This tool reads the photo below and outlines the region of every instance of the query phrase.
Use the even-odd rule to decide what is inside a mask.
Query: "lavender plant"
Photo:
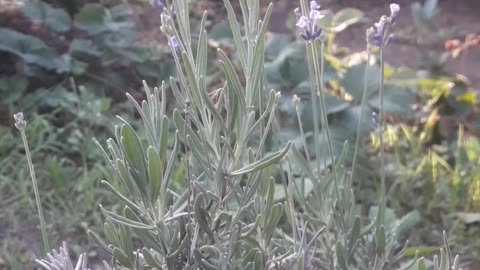
[[[354,174],[345,168],[343,163],[349,144],[345,142],[342,153],[338,156],[333,152],[325,101],[324,72],[324,45],[328,29],[321,29],[322,10],[316,1],[302,1],[297,13],[300,36],[306,47],[311,83],[311,99],[314,115],[314,154],[309,152],[298,109],[301,100],[295,98],[304,154],[290,142],[276,150],[267,147],[267,140],[276,141],[275,133],[278,122],[276,110],[281,94],[266,87],[264,65],[265,35],[272,7],[268,7],[264,16],[260,18],[259,0],[240,0],[243,22],[238,22],[230,1],[224,0],[238,56],[238,70],[226,52],[217,49],[220,69],[224,76],[223,85],[217,89],[209,89],[207,82],[207,53],[206,12],[202,18],[196,49],[191,48],[193,43],[186,1],[175,1],[171,4],[155,1],[155,5],[161,9],[162,30],[167,37],[178,72],[178,79],[170,78],[169,84],[178,105],[170,119],[166,111],[166,83],[153,90],[144,82],[147,100],[139,103],[129,95],[143,122],[145,139],[124,118],[118,117],[120,124],[115,127],[115,138],[107,140],[105,148],[98,143],[105,157],[123,186],[118,188],[106,181],[101,182],[126,205],[120,214],[99,206],[106,219],[104,226],[105,240],[91,230],[88,235],[112,256],[112,264],[118,269],[389,269],[398,266],[403,254],[396,241],[400,222],[389,215],[386,206],[383,142],[381,138],[381,186],[379,207],[372,210],[369,219],[362,219],[352,188]],[[390,32],[400,7],[392,3],[390,17],[385,16],[367,32],[369,54],[378,52],[383,73],[383,50],[391,39]],[[384,129],[385,119],[382,100],[377,120],[379,133]],[[171,187],[172,181],[184,181],[186,189],[177,194]],[[175,179],[172,172],[180,166],[186,169],[181,179]],[[296,175],[292,169],[293,162],[302,166],[302,174]],[[405,269],[415,265],[421,270],[422,261],[413,260]],[[168,138],[174,136],[173,148],[169,147]],[[382,75],[379,85],[381,94],[384,82]],[[366,91],[364,85],[363,102],[365,107]],[[280,170],[279,177],[274,177],[274,170]],[[170,121],[176,131],[170,131]],[[329,158],[321,157],[326,152]]]
[[[49,244],[48,236],[46,230],[46,225],[43,213],[43,210],[41,202],[40,197],[34,166],[32,162],[31,154],[29,148],[25,130],[27,123],[22,112],[14,114],[15,126],[20,132],[25,149],[25,152],[27,159],[35,197],[36,207],[37,205],[38,214],[43,242],[44,247],[46,252],[50,249]]]

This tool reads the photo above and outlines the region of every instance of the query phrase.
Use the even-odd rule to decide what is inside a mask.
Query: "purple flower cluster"
[[[373,112],[372,113],[371,115],[372,121],[376,127],[377,126],[379,125],[379,117],[377,113]]]
[[[307,41],[312,41],[320,37],[322,33],[322,29],[318,27],[318,21],[324,16],[320,12],[320,5],[315,1],[310,1],[310,9],[309,16],[302,16],[298,8],[295,11],[297,17],[297,21],[296,26],[300,28],[301,30],[300,36]]]
[[[155,8],[160,9],[162,11],[164,10],[165,6],[161,0],[151,0],[151,5]]]
[[[168,42],[169,46],[173,49],[172,50],[176,51],[178,49],[179,45],[178,41],[176,37],[177,36],[174,36],[170,37]]]
[[[387,34],[389,26],[390,26],[394,23],[397,16],[400,10],[400,5],[393,3],[390,6],[390,16],[383,15],[380,19],[379,22],[375,23],[371,30],[372,36],[371,43],[377,47],[381,47],[390,43],[393,37],[393,34],[390,34],[385,38]]]

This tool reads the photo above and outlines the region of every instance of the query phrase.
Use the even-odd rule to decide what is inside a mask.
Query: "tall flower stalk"
[[[374,26],[367,30],[367,39],[368,47],[374,47],[378,48],[380,64],[379,92],[380,100],[379,117],[378,122],[380,146],[380,162],[381,192],[381,201],[379,213],[379,219],[378,226],[384,223],[386,204],[386,190],[385,167],[384,161],[385,157],[384,141],[383,136],[385,124],[384,105],[384,56],[383,54],[385,46],[389,44],[393,38],[393,34],[391,34],[391,29],[400,10],[400,5],[393,3],[390,6],[390,16],[383,15],[378,22],[374,24]]]
[[[40,223],[41,230],[45,252],[51,249],[50,248],[46,231],[46,226],[43,213],[39,192],[35,172],[34,167],[32,162],[31,155],[28,144],[25,131],[26,125],[26,121],[24,120],[24,116],[22,112],[14,114],[15,127],[20,131],[25,150],[26,155],[31,178],[34,191],[35,197]]]
[[[309,65],[311,84],[311,95],[313,112],[314,130],[314,139],[316,155],[317,173],[319,179],[321,174],[321,166],[320,135],[318,115],[321,115],[322,132],[325,138],[330,159],[334,184],[335,194],[339,199],[338,181],[336,169],[336,164],[332,141],[328,121],[325,100],[325,94],[323,89],[324,81],[324,44],[326,36],[323,30],[318,25],[319,21],[323,16],[320,12],[320,5],[315,1],[310,1],[309,7],[301,0],[301,7],[302,13],[296,9],[297,19],[297,26],[301,31],[300,35],[306,42],[308,65]],[[320,110],[318,109],[317,98],[319,98],[320,104]],[[320,56],[318,50],[318,44],[320,44]],[[342,217],[342,226],[344,225],[343,214]]]
[[[351,173],[351,179],[353,179],[356,170],[357,158],[358,151],[360,139],[360,131],[366,104],[367,96],[368,92],[367,91],[367,87],[368,73],[371,57],[371,47],[367,39],[367,58],[365,66],[364,79],[363,89],[362,94],[361,107],[360,114],[357,125],[357,133],[354,151]]]

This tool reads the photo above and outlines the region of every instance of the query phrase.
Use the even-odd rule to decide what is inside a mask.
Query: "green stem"
[[[311,164],[311,160],[307,145],[306,136],[303,127],[301,115],[298,106],[298,104],[295,104],[296,109],[297,119],[301,136],[304,149],[304,150],[308,164]]]
[[[184,136],[185,165],[186,167],[188,196],[187,204],[188,220],[192,230],[194,228],[192,220],[192,203],[193,205],[192,198],[193,190],[191,176],[189,160],[189,153],[188,149],[189,147],[187,131],[187,126],[191,126],[190,119],[190,111],[189,113],[190,102],[186,100],[185,111]],[[195,244],[191,239],[187,239],[187,245],[191,247],[187,252],[187,263],[190,265],[193,260],[193,251]],[[195,227],[197,226],[199,225],[195,225]]]
[[[330,135],[330,129],[328,124],[327,111],[325,103],[325,95],[322,90],[323,86],[323,73],[324,65],[323,48],[324,44],[321,42],[320,50],[321,48],[320,57],[320,69],[318,66],[317,55],[317,51],[314,44],[312,42],[311,47],[313,59],[313,63],[315,71],[315,77],[317,84],[318,89],[316,94],[320,96],[320,113],[322,114],[323,126],[322,128],[325,128],[325,133],[327,136],[327,142],[328,150],[332,164],[332,168],[333,178],[335,182],[335,188],[338,196],[339,195],[338,190],[337,174],[336,170],[335,159],[333,151],[332,139]]]
[[[356,168],[357,160],[357,154],[359,146],[360,136],[360,131],[364,113],[367,96],[367,85],[368,71],[371,55],[371,50],[370,46],[367,46],[367,61],[365,66],[364,81],[362,96],[361,105],[361,109],[359,119],[357,125],[356,143],[355,144],[353,159],[352,164],[351,175],[351,179],[353,179]]]
[[[22,128],[18,130],[20,130],[24,146],[28,164],[32,181],[38,213],[40,221],[41,230],[45,252],[49,252],[50,248],[46,231],[46,226],[44,218],[39,192],[34,168],[31,158],[31,154],[29,148],[24,128]]]
[[[386,202],[386,191],[384,158],[385,160],[384,142],[383,137],[385,124],[384,111],[384,65],[383,48],[380,48],[379,54],[380,56],[380,68],[381,72],[380,81],[380,103],[379,116],[380,154],[380,159],[381,181],[381,196],[380,217],[380,221],[383,225],[385,216]]]
[[[315,75],[317,89],[317,94],[320,98],[320,106],[322,118],[322,129],[325,129],[325,132],[327,139],[328,150],[330,155],[333,175],[336,195],[337,195],[337,199],[340,199],[338,187],[338,183],[337,179],[335,157],[334,157],[332,141],[330,133],[325,102],[325,97],[322,89],[324,83],[323,79],[324,65],[324,43],[322,40],[321,44],[320,67],[319,69],[318,64],[318,60],[317,51],[314,43],[311,43],[311,48],[312,52]],[[318,113],[318,111],[314,111],[314,115]],[[315,139],[318,140],[318,138]]]
[[[315,82],[313,84],[312,82],[311,95],[313,113],[314,135],[315,154],[316,158],[315,158],[317,165],[317,174],[320,178],[321,168],[321,162],[320,157],[321,157],[319,137],[320,137],[319,119],[318,118],[319,113],[317,101],[317,92],[320,92],[315,88],[319,87],[317,81],[317,86]],[[317,69],[315,68],[316,64],[316,57],[314,53],[313,46],[312,44],[309,44],[311,57],[308,57],[308,59],[314,59],[308,61],[313,63],[309,66],[313,66],[314,68],[312,72],[310,72],[310,78],[317,77],[312,75],[316,74]]]

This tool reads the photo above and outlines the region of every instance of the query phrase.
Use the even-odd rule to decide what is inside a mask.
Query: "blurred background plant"
[[[116,205],[111,195],[99,187],[99,180],[112,175],[92,139],[107,139],[112,133],[109,118],[122,111],[127,119],[133,108],[124,102],[124,92],[128,89],[136,89],[141,83],[141,78],[157,83],[175,71],[171,69],[170,58],[166,57],[164,44],[145,41],[136,28],[139,14],[134,13],[139,7],[113,1],[28,1],[11,12],[2,8],[0,52],[0,96],[1,126],[0,141],[1,171],[0,192],[2,196],[2,209],[0,227],[0,268],[17,269],[29,268],[34,254],[40,247],[34,234],[36,222],[30,210],[35,209],[31,194],[32,190],[28,182],[28,167],[18,164],[26,164],[21,145],[16,139],[18,134],[11,128],[13,119],[6,117],[21,108],[29,122],[27,132],[40,185],[41,196],[49,231],[56,231],[49,235],[53,243],[74,238],[70,247],[75,255],[80,252],[79,246],[87,247],[87,238],[78,236],[85,235],[86,229],[102,224],[93,214],[97,204]],[[98,256],[94,250],[89,255]]]
[[[10,115],[21,107],[30,122],[27,131],[39,180],[49,231],[59,232],[51,240],[58,245],[65,239],[69,242],[72,253],[77,255],[86,250],[94,263],[106,257],[93,243],[87,245],[86,228],[99,232],[102,223],[96,207],[99,203],[117,213],[122,209],[120,202],[100,184],[99,179],[116,179],[91,138],[103,141],[115,134],[110,121],[115,114],[120,114],[135,128],[139,127],[138,115],[129,103],[124,103],[124,92],[129,91],[136,100],[142,100],[141,82],[143,78],[151,85],[160,85],[162,80],[167,80],[167,93],[171,89],[168,77],[175,74],[173,58],[169,57],[165,36],[152,38],[137,28],[146,23],[142,18],[148,16],[157,17],[156,29],[160,26],[159,11],[142,13],[148,3],[120,3],[116,1],[36,1],[22,6],[11,20],[2,18],[0,48],[0,57],[5,60],[0,66],[1,115]],[[431,45],[452,37],[452,28],[438,29],[434,22],[440,12],[436,0],[412,5],[413,31],[399,37],[401,43],[404,37],[414,41],[419,53],[417,68],[396,68],[386,65],[385,111],[388,123],[384,136],[388,144],[386,162],[391,220],[405,221],[400,239],[411,238],[411,246],[404,253],[412,257],[416,248],[423,255],[429,255],[443,244],[441,230],[447,230],[454,253],[462,253],[462,264],[478,258],[478,223],[478,175],[475,168],[480,152],[477,146],[478,120],[476,93],[464,78],[447,75],[441,68],[452,59],[437,50],[432,54]],[[366,53],[349,51],[336,42],[337,36],[354,24],[361,25],[369,20],[359,9],[348,8],[336,11],[321,10],[325,16],[321,22],[327,33],[324,74],[328,116],[335,154],[340,154],[345,140],[353,141],[356,136],[366,59]],[[41,245],[35,228],[29,224],[33,204],[26,166],[19,166],[25,160],[10,118],[1,120],[0,157],[2,208],[0,227],[0,265],[14,269],[24,269]],[[303,153],[295,106],[290,103],[294,94],[301,98],[299,109],[309,148],[313,149],[313,129],[312,108],[309,104],[308,68],[305,58],[305,47],[289,32],[281,34],[268,32],[265,47],[265,75],[267,87],[283,91],[277,104],[280,144],[290,140]],[[373,58],[369,64],[367,86],[369,99],[363,125],[359,164],[352,184],[363,218],[368,219],[368,213],[377,202],[379,176],[377,172],[378,135],[369,137],[372,129],[370,113],[378,110],[378,59]],[[218,1],[191,1],[193,48],[197,47],[196,41],[201,14],[196,11],[198,2],[215,7],[204,23],[209,31],[208,50],[211,56],[217,48],[223,49],[237,71],[242,69],[228,22],[222,23],[225,11],[218,8]],[[209,90],[223,87],[222,73],[208,70],[205,80]],[[182,178],[186,171],[184,166],[172,176],[173,190],[180,194],[186,187]],[[290,159],[292,175],[300,175],[303,168],[297,159]],[[448,56],[462,56],[459,46],[452,46]],[[264,142],[268,149],[275,150],[280,145],[269,139]],[[345,155],[345,165],[349,169],[352,151]],[[209,66],[218,62],[214,57],[208,57]],[[110,183],[118,188],[121,184],[114,181]],[[432,71],[425,75],[418,69]],[[233,8],[239,12],[241,7],[234,4]],[[280,190],[281,183],[276,183],[276,191]],[[294,16],[291,8],[288,15]]]

